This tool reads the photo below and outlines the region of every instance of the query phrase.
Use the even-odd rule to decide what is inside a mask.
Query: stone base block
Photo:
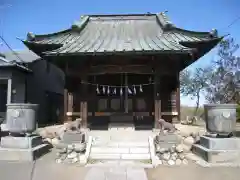
[[[160,134],[156,136],[156,141],[160,143],[163,142],[174,143],[178,143],[179,140],[178,135],[171,133],[165,134],[161,134],[160,132]]]
[[[63,138],[62,142],[68,144],[81,143],[85,142],[85,134],[81,132],[65,132],[63,136]]]
[[[171,133],[167,134],[160,134],[156,136],[155,141],[156,145],[160,146],[160,148],[162,148],[166,149],[170,148],[175,145],[175,146],[180,143],[178,136],[178,135]]]
[[[202,158],[206,161],[210,163],[231,163],[240,162],[240,150],[215,150],[209,149],[199,144],[194,144],[192,147],[192,149],[193,153],[194,153]]]
[[[41,136],[37,136],[23,137],[18,137],[8,136],[4,136],[6,137],[2,137],[1,140],[0,147],[5,148],[22,149],[26,149],[33,148],[37,146],[42,144],[43,141],[42,140]]]
[[[49,146],[48,144],[42,144],[37,146],[36,146],[32,148],[26,149],[7,148],[0,148],[0,160],[13,161],[33,161],[37,159],[39,157],[48,152],[50,147]]]
[[[171,143],[165,142],[161,142],[155,145],[158,146],[161,148],[168,149],[174,146],[177,146],[177,143]]]
[[[216,138],[204,136],[201,136],[200,139],[200,144],[208,149],[215,150],[240,150],[240,138],[233,137],[231,138]]]

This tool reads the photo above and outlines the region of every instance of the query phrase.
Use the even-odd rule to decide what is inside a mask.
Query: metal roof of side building
[[[168,52],[175,53],[190,53],[196,48],[191,44],[204,42],[209,43],[216,45],[223,37],[218,37],[216,29],[210,32],[198,32],[182,29],[175,26],[169,19],[164,12],[163,13],[153,14],[148,13],[146,14],[107,15],[93,15],[81,16],[80,21],[75,22],[69,29],[51,34],[39,35],[35,35],[29,32],[27,39],[23,41],[25,45],[34,51],[41,47],[45,47],[40,53],[45,56],[54,55],[74,54],[81,55],[91,55],[113,53],[125,53],[127,52],[132,53],[136,52],[164,53]]]
[[[0,68],[5,68],[12,67],[22,71],[28,72],[32,72],[30,69],[22,65],[15,61],[10,61],[5,58],[5,55],[2,55],[1,53],[0,58]]]

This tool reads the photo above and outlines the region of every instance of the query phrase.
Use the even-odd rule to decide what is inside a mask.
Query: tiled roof
[[[22,63],[22,61],[25,63],[30,63],[40,59],[42,57],[40,57],[31,51],[29,50],[14,50],[14,52],[18,55],[16,56],[12,51],[4,52],[4,54],[5,56],[8,61],[15,61],[21,63]],[[21,59],[21,60],[18,58],[19,56]]]
[[[24,71],[31,72],[31,70],[24,66],[19,64],[19,63],[13,61],[9,61],[3,57],[0,56],[0,68],[3,67],[14,67]]]
[[[29,42],[36,45],[41,44],[55,44],[61,45],[61,47],[51,51],[45,52],[46,55],[63,54],[94,54],[101,53],[124,52],[166,52],[170,51],[177,52],[189,52],[193,49],[182,45],[182,42],[196,42],[207,41],[218,37],[211,37],[209,32],[197,32],[189,31],[175,27],[166,16],[163,12],[158,14],[130,15],[95,15],[82,17],[81,21],[75,23],[70,29],[57,33],[45,35],[29,35],[28,41],[23,41],[27,46]]]

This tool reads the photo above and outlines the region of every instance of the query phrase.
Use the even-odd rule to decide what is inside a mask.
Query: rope
[[[125,86],[123,85],[115,85],[103,84],[99,84],[87,82],[81,82],[81,84],[85,84],[94,86],[103,87],[127,87],[131,86],[136,87],[146,86],[156,84],[152,82],[150,83],[136,84],[134,84]]]

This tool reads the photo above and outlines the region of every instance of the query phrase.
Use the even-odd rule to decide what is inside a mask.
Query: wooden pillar
[[[182,120],[181,119],[181,110],[180,95],[180,85],[179,76],[179,72],[177,75],[177,82],[176,97],[176,103],[178,115],[178,121]]]
[[[10,104],[11,102],[12,97],[11,99],[12,96],[12,79],[10,79],[12,78],[8,79],[7,92],[7,104]]]
[[[68,96],[68,100],[67,113],[67,121],[72,121],[73,119],[72,114],[73,116],[73,93],[69,92],[67,98]]]
[[[87,105],[88,107],[87,101],[88,97],[87,90],[87,84],[83,83],[81,84],[81,88],[80,93],[81,93],[80,98],[80,115],[82,119],[82,126],[83,128],[87,128],[87,124],[88,112]],[[83,76],[85,77],[82,77],[82,82],[86,82],[87,82],[87,76]]]
[[[125,113],[128,113],[128,77],[126,72],[125,74],[124,79],[124,83],[125,89],[124,87],[125,91],[124,101],[125,109]]]
[[[154,81],[154,105],[155,109],[154,114],[155,121],[154,124],[154,128],[159,128],[158,121],[161,117],[161,104],[160,95],[159,84],[160,86],[159,81],[160,83],[159,75],[157,74],[155,74]]]
[[[67,121],[67,117],[68,107],[68,89],[65,88],[64,91],[64,115],[63,119],[64,117],[63,121]]]

